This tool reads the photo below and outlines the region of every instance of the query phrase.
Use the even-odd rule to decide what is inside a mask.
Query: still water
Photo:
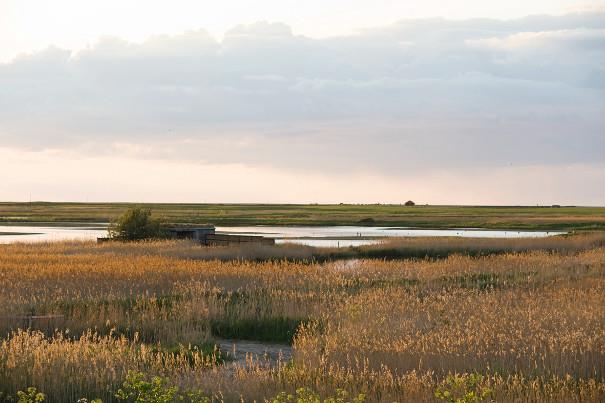
[[[513,231],[462,229],[418,229],[387,227],[363,227],[357,226],[293,227],[263,226],[226,227],[216,226],[217,233],[248,235],[257,235],[275,238],[277,243],[291,243],[322,247],[341,247],[356,246],[380,243],[381,239],[388,237],[453,237],[502,238],[521,238],[525,237],[538,238],[562,234],[564,232],[546,231]],[[107,236],[106,224],[73,224],[69,226],[16,226],[0,225],[0,243],[25,242],[36,242],[70,240],[93,240],[99,237]]]
[[[95,226],[25,226],[21,225],[17,226],[10,226],[0,225],[0,243],[27,242],[47,242],[69,240],[93,240],[99,237],[103,237],[107,236],[107,232],[106,225],[102,224],[92,224]]]

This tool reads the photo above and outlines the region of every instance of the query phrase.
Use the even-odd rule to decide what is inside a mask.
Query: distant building
[[[215,235],[215,229],[212,225],[207,227],[191,227],[169,228],[167,230],[169,237],[176,239],[189,239],[201,242],[206,244],[206,239],[208,235]]]
[[[410,200],[406,202],[405,205],[406,206],[415,206],[415,203],[411,200]]]
[[[267,238],[260,236],[239,235],[231,234],[216,234],[215,228],[211,226],[206,227],[182,227],[168,228],[167,231],[170,237],[174,239],[189,239],[199,242],[203,245],[225,246],[229,245],[246,244],[253,244],[274,245],[276,241],[272,238]]]
[[[223,246],[248,244],[275,245],[275,239],[261,236],[255,236],[231,234],[217,234],[214,226],[198,227],[172,227],[165,229],[169,239],[186,239],[198,242],[202,245]],[[106,242],[112,240],[109,238],[97,238],[98,243]]]

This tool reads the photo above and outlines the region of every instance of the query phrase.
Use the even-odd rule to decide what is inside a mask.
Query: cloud
[[[483,19],[452,21],[441,19],[405,20],[390,26],[361,31],[355,35],[318,40],[296,35],[284,24],[263,22],[235,27],[220,42],[201,29],[174,36],[155,36],[140,44],[109,37],[80,52],[51,48],[0,65],[0,146],[39,150],[56,148],[88,153],[187,161],[208,164],[245,164],[291,170],[348,170],[405,176],[438,169],[497,169],[508,166],[551,165],[604,163],[605,143],[605,13],[591,12],[558,16],[537,16],[507,21]]]
[[[504,37],[495,37],[484,39],[467,40],[467,44],[507,51],[514,51],[523,48],[533,50],[546,48],[552,51],[556,51],[562,48],[567,48],[571,50],[577,50],[578,47],[584,47],[588,50],[594,49],[598,51],[602,47],[605,40],[605,29],[576,29],[572,30],[547,31],[537,32],[526,32],[518,33]]]

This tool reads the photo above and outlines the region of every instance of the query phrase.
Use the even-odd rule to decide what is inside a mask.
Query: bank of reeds
[[[199,389],[218,401],[262,401],[282,392],[306,386],[331,397],[339,387],[353,395],[365,393],[368,401],[435,401],[435,391],[450,390],[457,393],[479,389],[497,401],[604,401],[605,393],[605,250],[596,238],[563,238],[541,243],[537,239],[530,249],[469,256],[455,254],[439,259],[367,259],[314,262],[197,259],[198,247],[179,242],[103,245],[76,243],[0,245],[0,326],[3,338],[0,348],[0,393],[11,395],[32,385],[48,395],[50,401],[76,401],[79,397],[113,399],[113,393],[129,370],[161,375],[185,389]],[[222,336],[294,343],[294,362],[269,366],[253,360],[244,366],[230,364],[226,367],[202,354],[195,360],[188,345],[200,346]],[[31,315],[58,315],[46,319],[22,319]]]
[[[96,245],[91,242],[68,242],[62,243],[68,253],[120,255],[130,256],[135,255],[147,255],[171,257],[182,259],[231,261],[236,260],[256,261],[285,260],[301,262],[323,262],[332,260],[369,258],[374,259],[444,258],[456,254],[471,256],[483,256],[495,254],[541,251],[564,254],[570,254],[605,246],[605,232],[594,232],[569,235],[552,236],[543,238],[473,238],[451,237],[410,237],[377,239],[380,243],[366,246],[334,248],[319,248],[289,243],[275,245],[247,244],[218,247],[202,247],[194,242],[184,241],[153,241],[134,243],[109,242]]]
[[[347,251],[336,252],[335,256],[364,258],[383,258],[394,259],[417,258],[444,258],[454,254],[460,254],[468,256],[484,256],[493,254],[514,253],[536,251],[541,251],[564,254],[575,253],[605,246],[605,232],[597,232],[575,235],[563,235],[540,238],[463,238],[459,237],[409,238],[394,238],[380,244],[355,248],[347,254]]]

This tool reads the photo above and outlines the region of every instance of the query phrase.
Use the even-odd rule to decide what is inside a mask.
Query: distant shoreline
[[[171,223],[201,225],[210,223],[219,226],[273,225],[282,226],[356,226],[427,229],[460,229],[528,231],[580,231],[605,230],[605,207],[566,207],[466,206],[430,206],[426,205],[408,206],[399,205],[313,204],[219,204],[129,203],[57,203],[43,202],[21,203],[0,202],[0,225],[43,225],[104,226],[131,206],[142,206]]]

